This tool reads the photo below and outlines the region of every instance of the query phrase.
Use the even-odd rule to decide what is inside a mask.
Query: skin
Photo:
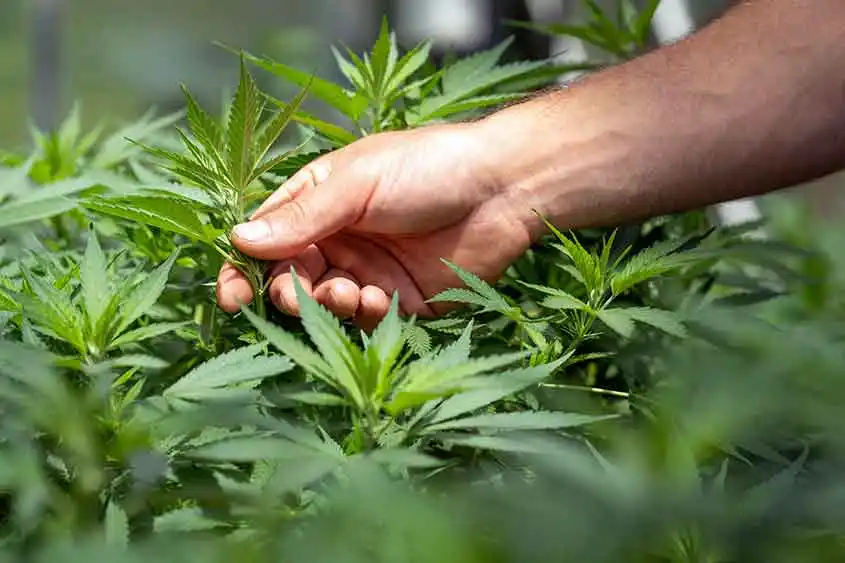
[[[298,312],[290,270],[293,265],[306,290],[338,316],[353,319],[364,329],[372,328],[386,313],[392,293],[398,291],[402,313],[435,316],[445,311],[425,301],[441,290],[461,284],[439,259],[446,259],[492,282],[545,231],[537,212],[562,228],[608,226],[777,190],[845,169],[845,13],[839,0],[750,0],[738,4],[718,20],[687,39],[593,75],[571,87],[539,96],[471,123],[440,125],[370,136],[317,160],[281,186],[247,223],[236,228],[231,239],[246,254],[276,262],[269,297],[279,309],[295,316]],[[216,294],[221,308],[233,312],[252,299],[249,284],[228,264],[220,273]]]

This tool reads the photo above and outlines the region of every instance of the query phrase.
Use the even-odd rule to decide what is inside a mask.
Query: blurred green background
[[[102,120],[133,119],[152,106],[165,110],[175,109],[181,102],[178,84],[181,80],[205,98],[219,99],[223,89],[233,82],[234,56],[212,43],[216,41],[263,52],[316,71],[328,61],[331,26],[315,24],[332,15],[321,11],[319,2],[251,0],[146,0],[139,2],[108,0],[59,1],[62,34],[57,35],[61,48],[57,115],[63,116],[76,100],[81,103],[84,122],[89,126]],[[0,146],[16,148],[28,141],[27,121],[32,112],[33,79],[31,68],[36,59],[33,47],[40,38],[33,33],[32,19],[40,0],[3,0],[0,4],[0,116]]]

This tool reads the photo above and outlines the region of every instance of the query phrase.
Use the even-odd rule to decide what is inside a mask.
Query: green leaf
[[[389,97],[402,88],[405,82],[428,61],[433,43],[430,39],[417,45],[409,51],[399,60],[391,77],[387,84],[385,91]]]
[[[267,71],[303,88],[310,84],[309,89],[314,96],[327,103],[347,116],[354,121],[359,120],[368,106],[368,102],[365,97],[348,91],[340,86],[278,62],[245,53],[243,57]]]
[[[586,303],[566,292],[556,288],[528,283],[518,280],[518,283],[523,286],[548,295],[540,304],[544,307],[559,310],[586,310],[589,308]]]
[[[225,147],[224,133],[219,123],[198,104],[186,86],[181,86],[187,102],[187,119],[194,137],[199,141],[221,171],[225,170],[225,165],[223,159],[223,151]]]
[[[80,279],[84,305],[90,327],[96,326],[107,307],[111,296],[111,289],[107,272],[108,264],[93,227],[89,232],[87,245],[83,260],[80,266]]]
[[[335,124],[324,121],[304,112],[298,112],[293,116],[297,122],[313,129],[329,141],[339,146],[344,146],[350,144],[358,139],[356,135]]]
[[[294,366],[288,358],[277,356],[263,356],[264,347],[261,343],[236,349],[207,361],[192,370],[164,391],[163,396],[190,400],[200,398],[209,391],[236,385],[253,388],[265,379],[289,371]]]
[[[129,195],[125,196],[102,198],[104,197],[91,198],[81,201],[84,207],[95,212],[132,221],[159,228],[172,233],[180,234],[197,241],[209,242],[209,234],[192,207],[185,200],[169,197],[161,197],[149,195]]]
[[[237,436],[228,436],[192,447],[182,451],[183,455],[189,458],[221,462],[253,462],[265,460],[285,460],[289,462],[295,462],[300,459],[313,457],[317,451],[313,449],[292,441],[280,437],[263,435],[239,435]]]
[[[52,285],[24,270],[22,273],[27,284],[32,291],[32,295],[22,294],[18,295],[17,299],[21,304],[24,316],[28,317],[43,331],[47,330],[54,336],[69,343],[82,353],[87,353],[82,326],[83,320],[79,312],[73,305],[68,294],[62,292]]]
[[[676,314],[670,311],[646,307],[629,307],[622,310],[633,320],[641,323],[646,324],[672,335],[682,338],[687,337],[687,332],[684,326]]]
[[[537,411],[484,414],[476,416],[456,419],[429,426],[423,431],[427,434],[446,430],[469,429],[475,429],[489,431],[543,430],[568,428],[577,427],[617,417],[619,415],[604,415],[600,416],[561,412]]]
[[[627,314],[625,309],[614,308],[612,309],[606,309],[599,311],[597,315],[600,320],[612,330],[617,333],[626,338],[630,338],[633,334],[635,329],[635,324],[633,318]]]
[[[369,370],[374,376],[374,381],[370,382],[371,386],[382,393],[386,392],[390,383],[390,375],[395,367],[405,343],[405,335],[399,315],[399,300],[398,293],[394,293],[391,304],[387,314],[379,324],[369,339],[366,348],[368,358],[370,362]]]
[[[344,406],[349,404],[342,396],[310,391],[302,391],[297,392],[285,393],[283,396],[287,399],[300,402],[304,404],[319,406]]]
[[[553,246],[569,257],[575,269],[580,275],[579,281],[583,283],[586,289],[589,291],[602,287],[603,277],[598,260],[589,253],[577,240],[573,233],[571,239],[567,237],[553,225],[544,218],[542,219],[561,244]]]
[[[311,162],[330,152],[328,149],[323,151],[318,151],[301,154],[295,154],[290,156],[272,168],[268,172],[283,178],[288,178],[292,176],[302,168],[306,166]]]
[[[389,79],[393,72],[397,61],[396,45],[388,24],[387,18],[383,16],[379,33],[372,50],[371,65],[374,87],[379,94],[385,94]]]
[[[242,307],[242,312],[259,332],[266,338],[269,343],[310,374],[331,386],[341,393],[343,393],[342,385],[337,380],[330,365],[318,354],[291,334],[261,318],[245,307]]]
[[[475,96],[440,106],[438,109],[429,113],[426,118],[430,120],[447,118],[464,112],[475,111],[513,102],[523,99],[529,94],[523,93],[506,93],[502,94],[494,94],[479,96]]]
[[[140,342],[168,333],[175,331],[190,324],[187,322],[165,322],[146,325],[124,333],[119,336],[110,343],[108,347],[109,350],[117,349],[123,346]]]
[[[78,202],[67,198],[57,197],[52,199],[39,199],[31,201],[23,200],[0,204],[0,229],[15,227],[60,215],[78,207]]]
[[[483,299],[477,303],[483,306],[486,311],[495,311],[504,314],[510,312],[513,307],[490,285],[475,275],[445,260],[442,260],[468,287],[479,295]],[[435,302],[439,300],[448,300],[451,295],[451,298],[460,297],[468,298],[468,295],[462,292],[457,294],[452,291],[446,290],[446,298],[436,296],[428,301]]]
[[[409,116],[408,122],[412,125],[418,125],[432,119],[435,114],[446,107],[471,97],[481,95],[498,84],[532,72],[546,65],[546,61],[527,61],[498,66],[497,63],[514,39],[510,38],[491,49],[480,52],[460,60],[444,69],[441,80],[441,94],[424,98],[420,104]]]
[[[127,547],[129,540],[129,530],[128,517],[121,507],[112,501],[107,504],[105,515],[104,527],[105,535],[105,539],[107,544],[123,547]]]
[[[469,359],[459,364],[446,367],[436,357],[431,360],[421,359],[407,366],[405,375],[388,406],[388,411],[394,414],[438,397],[450,395],[463,390],[463,384],[471,378],[514,363],[527,357],[530,351]]]
[[[372,391],[365,381],[360,381],[357,376],[366,370],[365,359],[360,349],[354,345],[341,326],[338,318],[313,299],[305,292],[293,267],[291,269],[303,326],[309,337],[334,372],[334,377],[342,387],[342,390],[359,409],[365,409],[365,394]]]
[[[647,0],[646,7],[640,11],[639,15],[633,29],[637,41],[639,45],[645,45],[648,40],[648,34],[650,33],[653,18],[662,0]]]
[[[166,286],[172,268],[179,254],[177,249],[169,258],[150,273],[145,279],[128,291],[120,308],[117,332],[121,333],[133,323],[147,313],[158,301]]]
[[[448,420],[479,409],[516,393],[530,386],[535,385],[545,380],[561,365],[569,358],[562,358],[551,363],[503,372],[491,378],[484,388],[476,389],[455,395],[444,401],[437,409],[432,421],[436,423]]]
[[[463,288],[449,288],[435,295],[426,302],[431,303],[441,303],[445,302],[452,303],[460,303],[470,305],[475,305],[481,307],[485,311],[494,310],[490,303],[489,299],[471,290]]]
[[[308,87],[304,87],[292,101],[286,104],[278,103],[280,109],[273,116],[261,129],[257,143],[257,154],[255,158],[256,164],[262,162],[265,156],[272,148],[298,111],[306,96]]]
[[[241,57],[240,66],[240,81],[233,100],[230,106],[227,127],[227,168],[234,187],[240,194],[244,191],[250,180],[251,173],[257,161],[255,134],[264,108],[264,101],[253,79],[247,70],[243,57]]]
[[[616,295],[620,294],[638,284],[658,276],[663,275],[693,262],[698,257],[694,251],[678,252],[692,237],[687,237],[683,239],[673,239],[660,242],[638,253],[629,259],[611,278],[611,288]]]

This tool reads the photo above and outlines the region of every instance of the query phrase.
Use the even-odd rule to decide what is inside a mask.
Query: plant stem
[[[254,305],[255,313],[262,319],[266,319],[267,315],[264,294],[263,292],[257,292],[255,297],[255,301]]]

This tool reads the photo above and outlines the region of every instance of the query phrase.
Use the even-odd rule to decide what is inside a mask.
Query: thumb
[[[290,200],[279,205],[273,210],[254,217],[251,221],[236,226],[232,233],[232,242],[239,250],[252,257],[264,260],[282,260],[296,255],[312,244],[321,240],[356,222],[364,212],[371,188],[370,183],[347,178],[342,175],[330,175],[321,183],[310,182],[294,194]]]

